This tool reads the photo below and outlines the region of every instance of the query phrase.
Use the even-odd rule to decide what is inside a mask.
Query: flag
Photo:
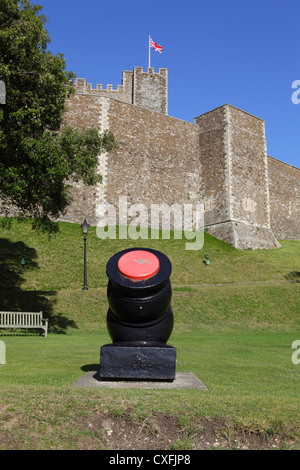
[[[164,48],[157,43],[151,39],[151,37],[149,38],[150,42],[150,47],[153,48],[154,48],[154,50],[160,53],[162,53],[163,49]]]

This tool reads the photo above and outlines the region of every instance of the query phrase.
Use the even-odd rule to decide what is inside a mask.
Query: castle
[[[133,71],[123,71],[122,84],[115,89],[109,84],[104,90],[100,84],[95,89],[84,79],[75,79],[75,93],[67,101],[66,123],[76,128],[97,126],[100,132],[108,129],[115,135],[119,147],[108,154],[102,154],[99,160],[99,171],[104,181],[96,187],[87,187],[79,183],[72,185],[73,201],[62,220],[80,223],[86,217],[91,225],[98,225],[97,206],[107,203],[117,206],[119,198],[126,196],[129,204],[142,203],[148,206],[154,203],[179,204],[200,202],[204,204],[204,228],[214,236],[239,249],[268,249],[280,246],[277,240],[286,239],[300,239],[300,213],[299,208],[300,170],[267,155],[267,150],[264,121],[231,105],[226,104],[196,117],[192,123],[168,116],[168,69],[160,68],[157,74],[152,67],[145,72],[142,67],[134,67]]]

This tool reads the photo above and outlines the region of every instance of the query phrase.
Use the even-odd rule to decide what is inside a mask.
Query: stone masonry
[[[266,249],[280,246],[278,239],[300,239],[299,226],[300,219],[299,204],[300,170],[268,156],[265,133],[265,125],[263,120],[228,104],[196,117],[193,124],[167,115],[167,100],[168,74],[166,69],[160,69],[158,74],[151,67],[145,73],[141,67],[135,67],[132,72],[124,70],[121,83],[115,91],[110,84],[104,89],[98,84],[95,89],[83,79],[76,79],[75,92],[68,101],[67,123],[76,127],[97,126],[100,132],[107,130],[114,132],[120,148],[99,157],[99,171],[103,178],[102,184],[95,188],[87,188],[80,184],[74,185],[73,202],[63,220],[79,222],[86,216],[92,224],[96,225],[101,215],[98,209],[105,202],[114,205],[118,211],[120,198],[126,197],[128,205],[143,203],[148,209],[152,203],[167,204],[203,203],[205,231],[237,248]]]
[[[133,71],[123,71],[122,78],[122,84],[117,86],[115,91],[110,83],[104,90],[102,84],[97,84],[95,89],[92,88],[92,84],[87,83],[85,79],[76,79],[75,84],[76,93],[100,96],[117,100],[126,103],[142,107],[158,113],[168,114],[168,100],[167,96],[168,84],[168,70],[161,68],[158,73],[155,73],[153,68],[148,68],[148,72],[144,72],[142,67],[134,67]]]
[[[282,162],[272,157],[268,157],[268,174],[269,186],[270,208],[270,222],[274,235],[279,239],[293,239],[300,240],[300,228],[299,217],[300,211],[300,197],[299,170],[295,167]]]
[[[300,210],[299,203],[300,181],[300,170],[267,155],[267,150],[264,121],[246,112],[227,104],[196,117],[192,123],[168,116],[168,69],[159,69],[158,74],[150,67],[145,73],[141,67],[136,67],[131,71],[123,71],[122,84],[115,89],[110,84],[105,88],[97,84],[95,89],[82,78],[75,81],[75,93],[67,101],[66,123],[77,128],[96,126],[101,134],[105,130],[112,131],[118,142],[119,148],[99,157],[99,172],[102,176],[102,183],[92,188],[79,183],[74,184],[72,190],[73,201],[61,220],[79,223],[86,217],[90,224],[97,225],[102,214],[103,203],[112,204],[118,212],[120,198],[126,197],[128,206],[140,203],[149,208],[151,204],[172,204],[200,203],[204,205],[204,228],[214,236],[239,249],[266,249],[278,247],[281,239],[300,239]]]
[[[268,181],[268,163],[264,124],[262,120],[228,104],[195,118],[195,123],[199,125],[200,137],[200,159],[202,166],[202,186],[201,190],[204,200],[210,201],[210,209],[205,215],[205,227],[213,235],[238,248],[271,248],[279,246],[271,229],[270,220],[269,186]]]

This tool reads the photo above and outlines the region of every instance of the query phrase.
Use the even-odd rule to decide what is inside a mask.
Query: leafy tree
[[[77,181],[82,180],[85,184],[93,185],[102,180],[96,172],[99,154],[104,151],[108,151],[117,146],[114,136],[109,132],[99,135],[98,129],[92,128],[81,131],[64,126],[65,99],[74,92],[73,81],[75,74],[66,70],[65,60],[62,54],[53,55],[47,48],[51,39],[45,27],[46,17],[38,13],[43,8],[39,5],[31,5],[30,0],[0,0],[0,79],[6,83],[6,103],[0,115],[0,198],[6,203],[14,205],[23,213],[32,217],[36,225],[51,230],[57,229],[57,224],[51,222],[64,212],[70,202],[69,183],[70,179]]]

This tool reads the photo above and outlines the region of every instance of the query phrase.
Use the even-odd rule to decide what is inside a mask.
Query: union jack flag
[[[159,44],[152,40],[150,36],[149,40],[150,38],[150,44],[151,48],[154,48],[154,50],[160,53],[162,53],[163,49],[163,47],[159,45]]]

